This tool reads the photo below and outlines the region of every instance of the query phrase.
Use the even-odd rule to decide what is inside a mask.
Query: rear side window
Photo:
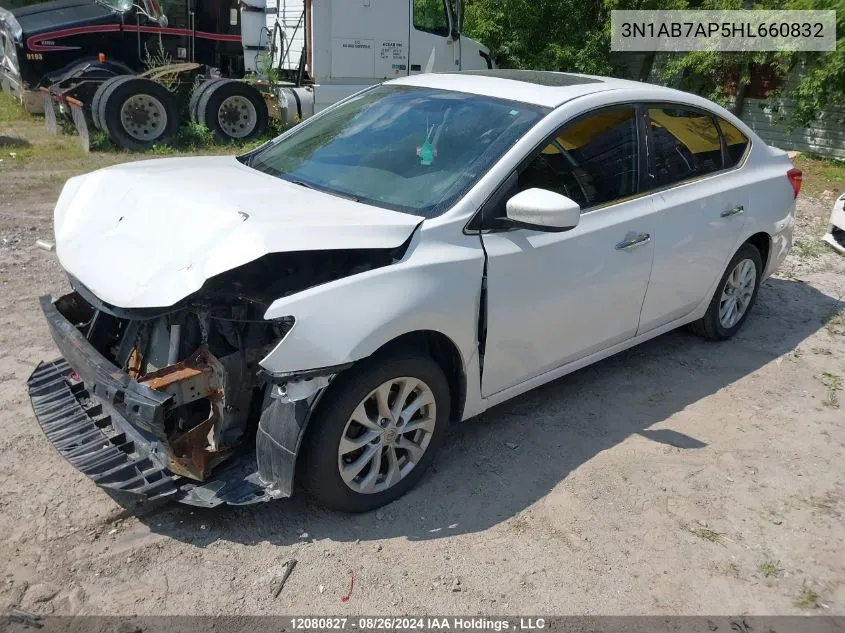
[[[636,123],[633,107],[627,106],[603,109],[580,118],[564,126],[519,174],[519,189],[538,188],[554,191],[570,198],[578,203],[582,209],[611,202],[633,195],[637,190],[637,140]]]
[[[749,144],[749,140],[737,127],[721,118],[716,118],[725,141],[727,152],[725,168],[733,167],[739,163],[744,155]]]
[[[659,188],[706,175],[722,169],[721,139],[712,117],[701,112],[673,107],[648,108],[653,148],[653,175],[650,188]]]

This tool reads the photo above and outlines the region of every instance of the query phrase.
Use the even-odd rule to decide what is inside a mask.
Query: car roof
[[[494,69],[490,70],[419,74],[392,80],[386,83],[448,90],[516,101],[553,108],[580,96],[601,92],[623,90],[636,91],[642,95],[643,89],[648,89],[650,98],[667,98],[673,101],[689,99],[690,95],[668,88],[622,79],[561,72],[526,70]]]

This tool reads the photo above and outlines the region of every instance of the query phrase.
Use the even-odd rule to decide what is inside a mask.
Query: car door
[[[652,197],[637,197],[642,167],[638,139],[643,131],[632,106],[624,105],[600,109],[581,116],[561,128],[508,179],[484,206],[482,239],[487,258],[486,284],[487,304],[486,338],[481,393],[486,397],[635,336],[652,263],[654,223]],[[526,228],[500,229],[491,218],[504,217],[507,198],[527,188],[549,189],[575,200],[583,208],[579,224],[568,232],[543,232]]]
[[[733,167],[741,161],[749,141],[732,125],[702,110],[671,104],[647,104],[649,155],[649,174],[646,179],[658,209],[658,230],[654,245],[654,265],[640,320],[640,334],[683,317],[700,305],[722,274],[729,259],[736,250],[745,220],[744,211],[749,203],[749,184],[741,179]]]

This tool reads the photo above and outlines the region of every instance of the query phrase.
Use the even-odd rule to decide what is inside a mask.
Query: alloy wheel
[[[719,321],[723,328],[731,329],[739,322],[747,310],[754,293],[757,275],[755,264],[751,259],[742,259],[733,269],[724,284],[719,306]]]
[[[338,467],[342,479],[349,488],[358,493],[371,494],[382,492],[394,486],[411,472],[421,460],[431,442],[437,418],[435,398],[431,388],[423,381],[410,377],[398,377],[383,383],[364,398],[353,411],[344,428],[338,448]]]

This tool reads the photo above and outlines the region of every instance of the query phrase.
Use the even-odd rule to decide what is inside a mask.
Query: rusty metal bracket
[[[168,394],[172,398],[170,406],[177,407],[202,399],[208,399],[210,408],[208,417],[202,422],[182,434],[173,436],[165,447],[169,468],[175,473],[201,481],[205,479],[212,469],[228,457],[231,452],[227,449],[219,450],[210,438],[215,425],[221,418],[225,371],[222,364],[209,350],[207,346],[203,345],[195,352],[183,361],[145,375],[141,383],[160,392]]]

